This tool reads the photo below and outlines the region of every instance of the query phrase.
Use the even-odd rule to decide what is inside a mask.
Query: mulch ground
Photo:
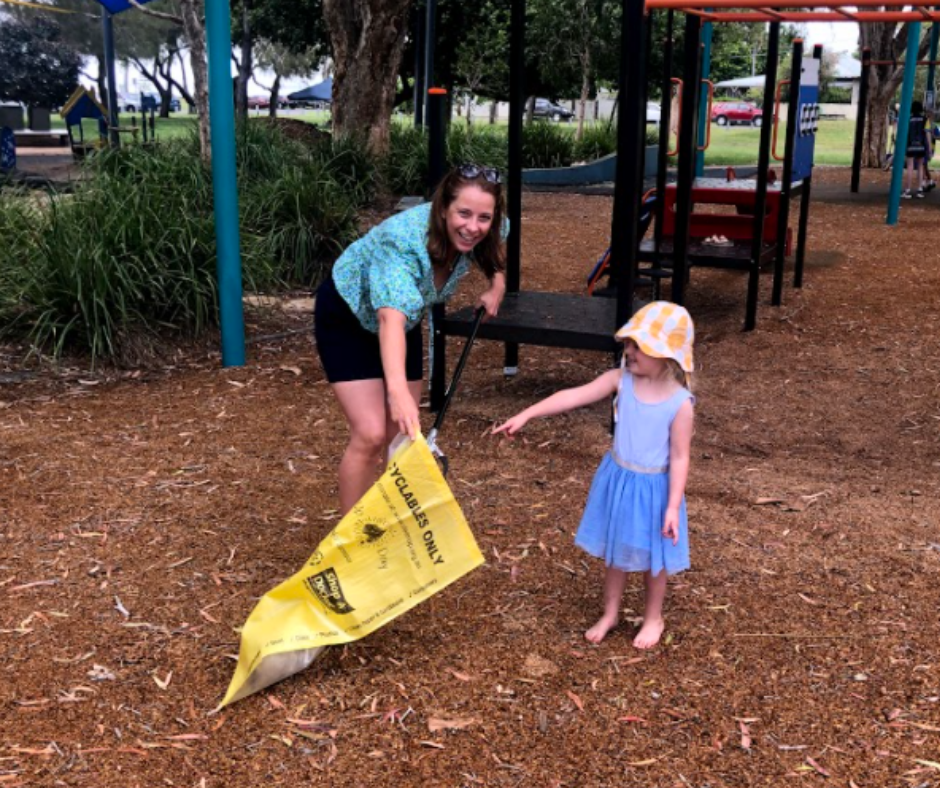
[[[245,368],[222,369],[214,345],[183,350],[157,368],[90,372],[78,364],[23,372],[13,347],[0,350],[0,785],[7,786],[392,786],[838,786],[940,786],[940,534],[938,530],[940,463],[940,276],[936,246],[939,195],[903,205],[900,225],[886,228],[884,202],[838,200],[849,174],[820,169],[811,223],[805,287],[785,288],[783,308],[768,307],[770,280],[764,277],[757,331],[742,334],[746,278],[732,272],[693,269],[687,301],[698,328],[697,422],[688,495],[693,567],[670,584],[666,640],[649,654],[632,649],[633,620],[642,609],[638,576],[624,599],[625,622],[597,648],[582,639],[600,611],[602,566],[573,548],[572,538],[593,472],[608,443],[609,409],[603,404],[531,426],[511,443],[485,435],[492,424],[553,390],[591,380],[609,361],[600,354],[523,346],[519,376],[503,379],[501,346],[483,342],[476,347],[440,439],[451,460],[450,482],[488,561],[484,566],[363,641],[333,649],[304,672],[211,716],[232,675],[240,627],[259,596],[299,568],[336,521],[336,470],[346,430],[306,331],[254,342]],[[524,198],[524,287],[579,292],[591,263],[608,244],[609,197],[541,194]],[[310,317],[252,314],[248,329],[254,337],[306,326]],[[865,174],[869,188],[886,188],[886,176]],[[480,283],[471,281],[460,296],[466,303]]]

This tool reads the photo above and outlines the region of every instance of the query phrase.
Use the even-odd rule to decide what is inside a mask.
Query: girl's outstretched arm
[[[590,383],[577,387],[562,390],[520,412],[502,424],[493,429],[493,434],[504,433],[511,436],[523,428],[531,419],[552,416],[594,403],[606,397],[612,396],[617,390],[621,374],[621,370],[615,368],[604,373]]]
[[[678,543],[679,533],[679,512],[688,477],[690,461],[691,442],[693,431],[693,408],[691,400],[687,399],[680,407],[672,423],[670,431],[669,495],[662,533],[666,537],[672,539],[674,545]]]

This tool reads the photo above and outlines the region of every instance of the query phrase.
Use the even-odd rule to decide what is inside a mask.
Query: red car
[[[267,109],[270,105],[270,101],[269,97],[261,96],[247,96],[247,105],[249,109]]]
[[[726,126],[732,124],[745,124],[760,127],[762,123],[762,110],[754,105],[746,102],[717,102],[712,105],[711,120],[721,126]]]

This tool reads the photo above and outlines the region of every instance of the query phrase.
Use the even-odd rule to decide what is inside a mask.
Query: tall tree
[[[272,70],[275,76],[273,84],[269,87],[260,83],[255,76],[255,82],[270,92],[269,116],[276,118],[280,94],[280,87],[282,79],[289,77],[297,77],[310,78],[321,63],[321,59],[312,48],[298,54],[282,46],[260,38],[255,46],[256,62],[258,66]]]
[[[862,165],[868,167],[880,167],[887,144],[887,119],[889,107],[903,79],[903,59],[908,41],[909,25],[890,22],[864,23],[859,25],[861,46],[870,48],[873,60],[892,61],[892,65],[871,66],[869,74],[869,91]],[[929,26],[924,26],[918,50],[918,60],[925,56],[929,47]]]
[[[333,129],[337,136],[364,136],[372,152],[383,153],[388,149],[390,120],[394,106],[398,78],[407,32],[411,0],[322,0],[323,14],[331,39],[335,72],[333,87]]]
[[[29,106],[50,108],[63,105],[77,85],[81,61],[80,53],[62,40],[62,29],[59,24],[48,18],[34,17],[30,19],[5,21],[0,27],[0,86],[0,96]]]

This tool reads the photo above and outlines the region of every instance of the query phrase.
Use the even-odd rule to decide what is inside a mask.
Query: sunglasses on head
[[[474,179],[482,176],[487,181],[498,186],[501,182],[501,176],[497,168],[485,167],[472,163],[465,163],[457,167],[458,174],[467,179]]]

